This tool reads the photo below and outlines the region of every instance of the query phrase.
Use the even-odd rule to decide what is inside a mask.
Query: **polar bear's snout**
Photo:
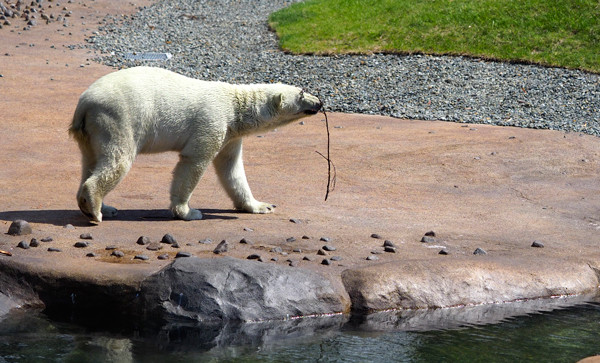
[[[317,113],[322,109],[323,105],[322,101],[317,97],[303,91],[301,91],[301,97],[302,97],[305,104],[304,106],[304,110],[302,112],[309,115],[312,115]]]

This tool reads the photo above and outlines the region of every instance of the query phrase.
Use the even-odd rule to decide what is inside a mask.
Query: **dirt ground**
[[[106,14],[129,14],[150,1],[127,2],[98,0],[66,4],[72,13],[66,28],[62,23],[39,24],[26,31],[22,20],[0,29],[0,238],[0,248],[13,254],[1,257],[52,270],[87,272],[118,280],[126,272],[141,276],[164,267],[179,250],[207,258],[222,239],[230,243],[229,256],[243,258],[256,253],[266,262],[312,269],[341,286],[345,269],[369,277],[371,286],[392,285],[419,277],[418,290],[436,290],[422,277],[433,272],[460,286],[466,280],[463,266],[501,270],[506,281],[523,281],[522,288],[494,296],[507,300],[536,297],[524,294],[532,285],[539,296],[557,293],[544,278],[558,263],[561,276],[554,287],[581,278],[581,271],[568,266],[587,266],[592,278],[564,289],[563,294],[577,294],[598,288],[595,272],[600,262],[600,138],[554,131],[398,119],[340,113],[328,114],[331,127],[331,157],[337,172],[337,185],[326,202],[327,162],[314,151],[326,152],[326,133],[323,115],[245,140],[245,167],[255,198],[278,205],[275,214],[255,215],[236,212],[210,169],[196,188],[190,205],[203,211],[205,220],[188,222],[173,220],[168,210],[171,173],[178,156],[174,153],[139,156],[128,176],[105,200],[119,209],[119,215],[98,225],[90,224],[77,208],[75,198],[80,176],[80,153],[66,132],[79,95],[96,79],[115,70],[91,61],[97,55],[86,49],[72,48],[94,32]],[[466,287],[464,299],[445,300],[446,305],[487,302],[467,289],[504,289],[484,279]],[[153,252],[135,243],[141,235],[158,242],[168,232],[176,238],[181,248],[166,247]],[[5,235],[12,220],[25,219],[34,227],[32,236]],[[37,248],[17,249],[18,241],[49,237],[53,239]],[[91,233],[90,247],[82,249],[72,247],[82,233]],[[324,257],[316,253],[325,243],[337,248]],[[385,239],[396,244],[396,253],[382,252]],[[435,242],[419,242],[427,231],[436,231]],[[126,253],[124,257],[110,257],[109,244]],[[323,266],[322,259],[340,255],[341,259]],[[148,255],[149,261],[133,260],[138,253]],[[476,247],[485,250],[487,255],[472,255]],[[531,248],[533,241],[543,242],[544,248]],[[158,260],[157,255],[168,253],[170,260]],[[61,248],[61,252],[47,252],[47,247]],[[270,251],[279,245],[285,254]],[[430,293],[448,295],[448,289]],[[97,253],[97,257],[84,257],[89,252]],[[238,243],[244,237],[253,244]],[[198,243],[209,237],[211,244]],[[443,248],[450,254],[440,255]]]

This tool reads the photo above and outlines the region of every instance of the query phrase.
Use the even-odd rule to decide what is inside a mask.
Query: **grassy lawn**
[[[307,53],[322,54],[386,52],[467,55],[491,59],[524,61],[547,65],[581,69],[600,73],[600,2],[596,0],[309,0],[271,14],[269,23],[279,36],[281,49],[295,53]]]

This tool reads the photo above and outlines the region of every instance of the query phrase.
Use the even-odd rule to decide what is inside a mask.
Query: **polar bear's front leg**
[[[234,203],[235,208],[252,213],[273,213],[275,206],[271,204],[257,201],[253,196],[247,181],[243,165],[242,152],[242,139],[238,138],[231,141],[221,150],[214,160],[214,164],[221,183]]]
[[[184,220],[198,220],[202,219],[202,213],[198,210],[189,207],[189,200],[195,187],[206,169],[208,162],[201,158],[191,158],[187,156],[181,155],[180,160],[176,166],[174,173],[171,191],[171,210],[175,217]]]

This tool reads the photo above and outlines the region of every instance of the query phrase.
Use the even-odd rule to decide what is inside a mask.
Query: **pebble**
[[[277,246],[278,247],[274,247],[270,249],[270,252],[275,253],[279,253],[283,252],[283,249],[281,247]]]
[[[89,233],[84,233],[80,235],[80,239],[88,240],[92,240],[93,238],[91,234]]]
[[[376,261],[379,260],[379,257],[375,255],[371,255],[367,257],[366,260],[372,261]]]
[[[150,239],[148,237],[144,236],[140,236],[137,241],[136,243],[139,245],[147,245],[151,243]]]
[[[9,235],[18,236],[31,234],[32,233],[32,229],[30,225],[27,221],[23,220],[14,220],[9,227],[8,232]]]
[[[176,254],[175,258],[180,258],[191,257],[192,255],[191,253],[182,251],[180,251]]]
[[[86,254],[86,257],[97,257],[97,254],[93,252],[90,252]]]
[[[435,243],[436,241],[434,237],[428,236],[423,236],[421,240],[421,242],[426,243]]]
[[[378,239],[382,239],[382,238],[379,234],[375,233],[374,233],[370,235],[371,238]]]
[[[536,240],[536,241],[533,242],[531,246],[532,247],[540,248],[544,248],[544,244],[541,242]]]
[[[287,244],[288,243],[291,243],[296,241],[296,238],[294,237],[290,237],[286,239]]]
[[[36,238],[32,238],[29,244],[31,248],[32,247],[38,247],[39,245],[39,243]]]
[[[252,228],[244,227],[243,230],[247,232],[253,232],[254,230]]]
[[[328,259],[323,259],[321,263],[323,265],[331,265],[331,261]]]
[[[383,254],[383,251],[377,250],[373,250],[372,249],[371,254]]]
[[[272,256],[271,261],[277,262],[278,261],[278,257],[273,257]]]
[[[289,266],[292,267],[296,267],[298,264],[298,262],[293,260],[289,260]]]
[[[20,241],[17,245],[18,248],[27,249],[31,248],[30,247],[30,245],[25,241]]]
[[[302,238],[303,239],[307,240],[311,238],[310,237],[306,235],[303,235]]]
[[[304,255],[303,260],[308,261],[314,261],[314,258],[309,256],[305,256]]]
[[[261,257],[260,255],[256,254],[252,254],[248,256],[247,255],[247,259],[251,260],[260,259]]]
[[[106,250],[114,250],[118,247],[114,245],[108,245],[110,246],[106,246],[105,249]]]
[[[53,241],[53,238],[49,237],[44,237],[46,238],[42,238],[41,241],[42,242],[46,242],[44,243],[51,242]]]
[[[328,255],[328,254],[325,250],[321,249],[320,248],[317,252],[317,255]]]
[[[480,248],[476,248],[476,250],[472,253],[475,255],[486,255],[487,253],[486,251]]]
[[[117,250],[114,250],[111,254],[111,256],[114,256],[119,258],[124,257],[125,254],[121,251]]]
[[[436,237],[436,233],[433,231],[429,231],[425,233],[424,236],[432,237]]]
[[[295,248],[294,247],[293,252],[297,253],[301,253],[303,251],[299,248]]]
[[[300,219],[292,218],[290,219],[289,220],[289,221],[295,224],[300,224],[302,223]]]
[[[242,238],[240,241],[241,244],[245,244],[252,245],[254,244],[252,241],[246,238]]]
[[[62,228],[70,230],[72,230],[76,228],[71,224],[67,224]]]
[[[332,240],[328,237],[322,237],[321,236],[320,241],[326,242],[330,242]]]
[[[446,249],[441,249],[438,253],[438,254],[443,255],[448,255],[449,253],[450,252]]]
[[[329,259],[332,261],[341,261],[343,258],[340,256],[333,256]]]
[[[395,253],[396,253],[396,249],[395,247],[387,246],[385,247],[384,248],[384,252]]]
[[[50,247],[46,250],[49,252],[62,252],[62,250],[58,248],[54,247]]]
[[[226,240],[222,240],[216,247],[213,251],[213,253],[218,254],[224,253],[228,251],[228,243]]]
[[[147,245],[146,249],[152,251],[157,251],[162,249],[163,247],[160,243],[156,242],[152,242]]]
[[[161,260],[165,260],[169,259],[169,255],[167,254],[162,254],[158,256],[157,255],[157,259]]]
[[[324,245],[322,248],[323,250],[328,251],[335,251],[336,249],[337,248],[331,245]]]
[[[161,243],[171,244],[172,245],[177,244],[177,243],[176,239],[170,234],[168,233],[164,235],[161,240]]]
[[[171,247],[174,248],[180,248],[179,244],[176,242],[172,244]]]
[[[394,243],[393,242],[389,240],[385,240],[383,246],[384,247],[394,247],[394,248],[396,247]]]
[[[74,244],[74,247],[79,248],[85,248],[89,246],[89,243],[84,241],[79,241]]]
[[[201,240],[197,243],[206,244],[211,244],[212,242],[213,241],[209,238],[208,238]]]
[[[146,255],[136,255],[135,257],[134,255],[134,260],[136,259],[144,261],[149,260],[149,257]]]

